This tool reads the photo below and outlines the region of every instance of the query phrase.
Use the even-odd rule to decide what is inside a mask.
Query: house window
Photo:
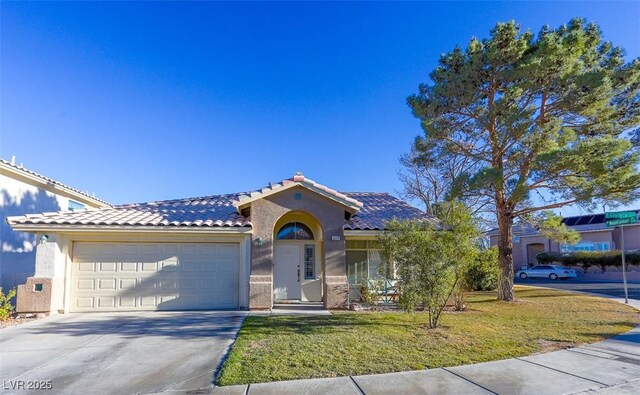
[[[601,242],[597,243],[597,250],[600,251],[608,251],[610,250],[610,246],[609,242]]]
[[[304,275],[306,280],[315,279],[315,245],[311,244],[307,244],[304,248]]]
[[[68,205],[68,210],[77,210],[84,209],[85,207],[85,205],[74,201],[73,200],[69,200]]]
[[[346,240],[346,250],[347,269],[349,282],[353,284],[360,284],[368,278],[378,277],[382,274],[379,273],[381,262],[380,246],[377,241],[355,240]]]
[[[571,253],[573,250],[573,246],[569,244],[561,244],[561,252],[564,253]]]
[[[279,240],[314,240],[313,234],[309,227],[301,223],[296,222],[292,222],[283,226],[278,232],[276,238]]]
[[[592,242],[581,242],[573,246],[573,250],[577,252],[580,251],[595,251],[595,244]]]
[[[367,250],[363,251],[346,251],[347,270],[349,283],[354,284],[361,284],[368,276],[368,267]]]

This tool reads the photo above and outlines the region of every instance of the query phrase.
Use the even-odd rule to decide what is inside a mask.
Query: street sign
[[[619,219],[616,219],[606,220],[606,226],[610,227],[614,227],[627,224],[634,224],[638,221],[634,218],[623,218]]]
[[[638,214],[634,211],[621,211],[619,212],[606,212],[605,215],[605,219],[609,220],[610,219],[626,219],[631,218],[636,219]]]
[[[637,222],[637,213],[634,211],[621,211],[619,212],[609,212],[605,213],[605,222],[607,227],[612,227],[629,224],[633,224]]]

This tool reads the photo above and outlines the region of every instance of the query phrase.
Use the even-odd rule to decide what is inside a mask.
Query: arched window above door
[[[301,223],[297,222],[290,222],[281,227],[277,234],[276,239],[279,240],[314,240],[313,234],[309,227]]]

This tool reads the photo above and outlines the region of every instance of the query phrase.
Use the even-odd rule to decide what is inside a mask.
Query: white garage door
[[[239,245],[231,243],[182,244],[172,243],[98,243],[76,242],[73,247],[72,302],[71,311],[80,312],[99,311],[159,310],[232,309],[238,308],[238,290]]]

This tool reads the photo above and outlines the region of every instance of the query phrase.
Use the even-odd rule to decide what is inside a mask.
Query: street
[[[623,284],[621,281],[598,282],[594,281],[585,281],[578,278],[565,280],[535,279],[530,279],[523,280],[517,277],[514,284],[525,285],[540,286],[558,289],[567,290],[579,291],[600,294],[616,297],[624,297]],[[640,300],[640,282],[634,281],[628,283],[628,294],[629,298]]]

